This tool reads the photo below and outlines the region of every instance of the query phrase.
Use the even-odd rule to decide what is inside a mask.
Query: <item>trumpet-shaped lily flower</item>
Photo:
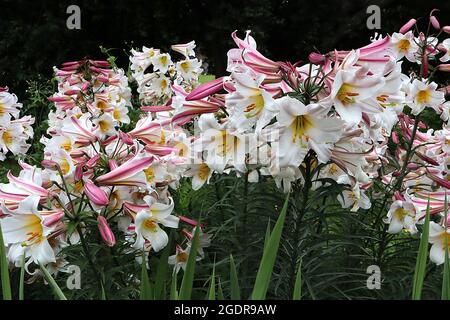
[[[162,225],[171,228],[178,228],[179,219],[171,214],[173,210],[174,206],[172,198],[169,198],[169,204],[167,204],[156,202],[155,197],[147,196],[143,198],[149,208],[138,212],[135,219],[136,232],[137,236],[136,238],[135,247],[140,248],[144,245],[145,240],[149,241],[154,251],[158,252],[166,246],[168,242],[168,238],[167,233],[159,226]]]
[[[2,212],[8,216],[0,220],[3,232],[4,241],[6,245],[11,245],[9,250],[15,252],[9,252],[9,256],[20,257],[24,252],[26,258],[30,258],[32,262],[46,264],[51,262],[55,262],[55,255],[53,250],[48,241],[48,237],[54,228],[46,226],[43,222],[43,218],[38,210],[38,205],[40,200],[40,196],[31,195],[19,203],[17,210],[10,210],[2,203]]]
[[[368,113],[378,113],[383,110],[376,98],[379,91],[384,85],[384,78],[376,75],[368,75],[368,69],[364,67],[356,69],[339,70],[336,75],[333,83],[330,98],[332,99],[335,108],[343,120],[351,124],[356,124],[361,121],[363,112]]]
[[[343,121],[335,117],[321,118],[316,115],[314,109],[319,107],[312,105],[306,106],[299,100],[287,96],[276,100],[281,110],[277,116],[278,124],[281,129],[279,151],[278,155],[279,159],[279,165],[283,167],[291,165],[296,167],[300,165],[309,149],[312,148],[317,154],[320,162],[326,163],[329,159],[331,155],[330,150],[334,142],[338,141],[341,136]]]

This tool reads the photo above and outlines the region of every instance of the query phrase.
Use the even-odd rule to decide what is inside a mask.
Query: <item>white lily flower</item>
[[[412,99],[412,103],[411,107],[413,115],[418,115],[425,107],[434,108],[441,104],[445,102],[445,96],[444,92],[438,91],[436,90],[438,85],[434,82],[428,83],[415,79],[412,83],[410,95],[410,99]]]
[[[414,35],[412,31],[410,31],[404,34],[400,33],[393,33],[391,37],[391,42],[393,51],[397,54],[397,61],[404,57],[411,62],[416,62],[416,54],[419,48],[415,41]]]
[[[9,256],[15,264],[19,258],[20,259],[24,252],[26,257],[31,262],[46,264],[52,262],[56,262],[54,252],[48,241],[47,237],[54,229],[46,226],[43,222],[43,218],[38,210],[38,205],[40,200],[40,196],[31,195],[20,202],[17,210],[9,210],[2,202],[2,212],[8,216],[0,220],[3,233],[4,241],[6,245],[12,245],[9,249]]]
[[[145,240],[149,241],[154,251],[157,252],[164,248],[168,242],[168,238],[167,233],[158,225],[161,224],[170,228],[178,228],[179,219],[176,217],[171,215],[174,205],[172,198],[169,198],[169,204],[158,203],[152,196],[145,196],[144,200],[150,208],[138,212],[135,219],[136,231],[137,236],[134,246],[141,249],[144,244]]]
[[[316,105],[310,105],[306,106],[300,101],[290,97],[286,96],[277,100],[280,110],[277,116],[278,124],[278,128],[281,128],[279,151],[278,153],[279,159],[279,163],[280,167],[293,166],[297,167],[302,163],[305,156],[310,148],[315,151],[320,162],[326,163],[330,158],[331,154],[330,150],[335,142],[340,139],[343,125],[343,121],[335,117],[319,117],[317,110],[320,108]]]
[[[399,233],[402,229],[406,229],[408,231],[412,234],[417,232],[416,224],[421,216],[420,211],[416,208],[412,202],[405,201],[399,200],[395,200],[392,204],[387,214],[387,216],[384,220],[385,223],[389,223],[389,227],[387,232],[395,234],[395,233]]]
[[[226,106],[231,109],[230,114],[230,122],[241,131],[244,131],[249,129],[256,124],[256,133],[260,132],[262,128],[266,126],[276,114],[278,109],[276,104],[270,93],[260,87],[260,86],[265,77],[261,76],[255,79],[249,75],[244,73],[233,73],[232,77],[234,80],[235,91],[226,97]]]

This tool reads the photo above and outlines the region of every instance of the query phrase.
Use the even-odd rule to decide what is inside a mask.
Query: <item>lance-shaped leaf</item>
[[[264,249],[263,255],[257,274],[255,283],[251,297],[254,300],[260,300],[265,299],[268,288],[270,282],[273,269],[278,250],[283,228],[289,201],[289,194],[288,194],[284,203],[283,207],[268,241]]]
[[[413,286],[412,299],[415,300],[420,300],[422,291],[425,274],[426,267],[427,263],[428,250],[429,224],[430,215],[429,213],[430,205],[428,202],[426,213],[425,221],[423,226],[423,230],[419,246],[419,250],[417,256],[413,282]]]

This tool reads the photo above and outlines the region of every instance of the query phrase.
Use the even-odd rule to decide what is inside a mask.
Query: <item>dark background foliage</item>
[[[52,67],[68,60],[74,60],[89,56],[97,58],[104,57],[98,46],[117,49],[111,53],[119,57],[118,65],[126,68],[128,61],[124,50],[144,45],[167,49],[171,44],[196,40],[199,51],[209,64],[209,72],[213,74],[223,74],[226,67],[226,53],[233,45],[230,35],[232,31],[239,30],[242,36],[245,30],[251,29],[261,51],[275,60],[303,61],[309,52],[315,50],[327,52],[335,48],[340,49],[355,48],[366,44],[375,31],[366,29],[367,7],[372,4],[378,4],[382,11],[380,32],[385,33],[395,31],[411,17],[427,16],[431,9],[438,8],[442,11],[437,15],[443,21],[448,21],[450,1],[431,1],[415,0],[406,2],[385,0],[342,1],[248,0],[209,1],[205,0],[188,1],[178,0],[117,0],[113,1],[90,0],[35,1],[25,0],[0,0],[0,86],[7,85],[23,99],[27,86],[26,80],[33,80],[40,74],[48,78],[52,73]],[[81,7],[81,30],[70,30],[66,28],[67,8],[72,3]]]

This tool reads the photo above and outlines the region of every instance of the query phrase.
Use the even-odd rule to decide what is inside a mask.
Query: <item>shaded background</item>
[[[130,47],[152,46],[167,49],[172,44],[196,40],[197,50],[209,64],[209,74],[224,74],[226,66],[226,52],[234,45],[230,36],[231,32],[237,29],[242,37],[246,29],[251,29],[261,51],[274,60],[298,61],[306,58],[308,53],[314,50],[326,52],[335,48],[340,49],[355,48],[367,44],[374,31],[366,28],[367,7],[372,4],[379,5],[382,12],[380,33],[397,31],[410,17],[426,17],[431,9],[437,8],[441,10],[437,15],[442,22],[449,21],[450,0],[434,1],[351,1],[334,0],[326,1],[260,0],[197,1],[167,0],[149,0],[145,1],[131,0],[102,1],[98,0],[29,1],[21,0],[0,0],[0,86],[7,85],[22,98],[27,87],[26,80],[34,79],[40,74],[45,77],[51,76],[53,66],[68,60],[75,60],[88,56],[95,58],[104,58],[98,47],[115,48],[111,53],[119,57],[118,65],[125,68],[129,65],[126,53]],[[66,9],[72,3],[81,7],[81,30],[70,30],[66,28]]]

